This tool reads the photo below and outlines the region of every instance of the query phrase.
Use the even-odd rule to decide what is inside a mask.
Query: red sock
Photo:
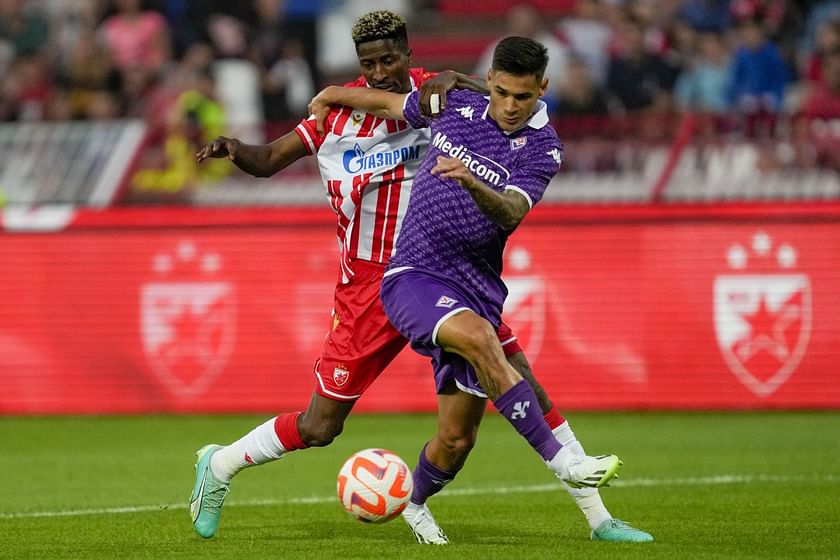
[[[296,412],[294,413],[286,413],[278,415],[275,420],[274,427],[276,433],[284,449],[288,452],[309,447],[301,438],[297,425],[297,421],[302,412]]]
[[[556,408],[553,404],[552,407],[548,412],[544,414],[544,418],[549,427],[553,430],[562,424],[566,421],[564,417],[558,413]]]

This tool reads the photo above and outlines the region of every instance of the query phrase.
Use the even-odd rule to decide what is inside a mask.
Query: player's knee
[[[304,414],[299,424],[299,431],[301,439],[310,447],[322,447],[331,444],[334,440],[343,430],[343,421],[327,418],[314,419],[308,418]]]
[[[468,432],[460,431],[445,431],[439,434],[439,439],[444,448],[449,456],[452,463],[463,464],[469,454],[475,445],[477,437],[477,434],[473,431]]]
[[[481,362],[487,362],[493,355],[493,345],[498,343],[498,338],[490,323],[483,322],[481,325],[465,334],[463,338],[463,350],[467,353],[467,357],[472,363]]]

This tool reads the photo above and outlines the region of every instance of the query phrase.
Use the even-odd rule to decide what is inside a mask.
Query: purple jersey
[[[418,91],[407,96],[404,111],[405,119],[414,128],[431,127],[431,142],[416,178],[406,214],[389,268],[412,267],[444,274],[489,303],[500,312],[508,291],[501,279],[503,250],[509,234],[480,211],[468,192],[454,180],[441,178],[430,173],[438,156],[460,158],[476,178],[499,192],[510,188],[522,194],[532,206],[540,200],[550,180],[559,169],[563,148],[549,122],[545,105],[541,102],[524,128],[509,134],[504,132],[488,114],[489,97],[472,91],[456,90],[448,93],[445,111],[437,119],[428,119],[419,113]]]

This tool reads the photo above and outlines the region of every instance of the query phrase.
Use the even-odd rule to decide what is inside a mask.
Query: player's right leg
[[[190,512],[196,533],[205,538],[211,538],[217,531],[223,504],[229,490],[231,479],[242,470],[248,467],[265,464],[278,459],[294,450],[327,445],[341,432],[345,420],[351,411],[355,401],[338,401],[329,399],[314,393],[309,406],[305,412],[288,413],[279,415],[256,427],[239,439],[226,446],[206,445],[197,452],[198,459],[195,466],[196,478],[190,501]]]
[[[414,349],[429,356],[442,351],[462,357],[473,367],[464,369],[462,378],[455,378],[460,388],[493,399],[494,405],[561,479],[568,483],[596,487],[602,486],[615,476],[620,462],[614,455],[579,458],[559,443],[544,419],[533,390],[507,361],[494,326],[474,310],[479,309],[487,316],[493,316],[494,310],[485,308],[485,304],[450,280],[431,272],[418,269],[396,269],[385,276],[381,288],[382,303],[391,321],[411,342]],[[455,375],[454,369],[436,363],[436,380],[439,388],[441,380]]]
[[[448,317],[437,327],[437,342],[444,350],[458,354],[468,361],[474,369],[479,385],[493,401],[495,407],[529,443],[561,480],[574,487],[600,487],[606,485],[616,475],[621,462],[615,455],[587,456],[580,457],[558,441],[544,419],[533,389],[507,361],[494,328],[488,321],[469,308],[459,313]]]
[[[456,387],[454,381],[449,381],[438,393],[438,432],[420,452],[418,463],[413,472],[414,489],[409,503],[402,515],[412,531],[418,543],[442,545],[449,542],[447,536],[437,523],[426,504],[427,500],[454,479],[466,460],[476,441],[479,425],[486,407],[486,399],[459,391]]]
[[[575,488],[568,485],[564,486],[578,508],[584,515],[591,530],[591,539],[613,542],[650,542],[654,540],[652,535],[613,517],[604,504],[597,488]],[[556,409],[544,389],[533,374],[529,362],[510,329],[504,325],[505,329],[503,336],[501,327],[499,330],[500,338],[509,362],[532,387],[537,397],[545,419],[558,441],[578,456],[584,457],[586,454],[582,445],[578,440],[569,423]]]
[[[222,506],[232,478],[243,469],[273,461],[294,450],[329,445],[341,432],[346,418],[357,400],[407,343],[386,318],[379,297],[379,287],[384,266],[359,261],[354,264],[355,275],[351,281],[336,287],[333,312],[321,356],[315,364],[314,372],[317,380],[311,401],[306,411],[283,414],[269,420],[228,446],[206,446],[201,449],[196,468],[196,480],[191,498],[191,513],[196,531],[205,538],[213,536],[217,529]]]

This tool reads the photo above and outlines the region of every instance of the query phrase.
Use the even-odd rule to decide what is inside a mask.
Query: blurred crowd
[[[260,0],[237,2],[213,0],[0,0],[0,121],[25,120],[107,119],[125,117],[165,119],[184,91],[194,92],[190,104],[202,104],[195,94],[201,94],[206,102],[222,105],[229,118],[246,125],[300,116],[314,92],[317,76],[315,28],[320,9],[317,1]]]
[[[295,120],[305,115],[307,102],[319,87],[332,80],[330,58],[338,49],[319,48],[319,20],[339,10],[362,13],[382,6],[406,15],[411,38],[429,27],[418,20],[438,17],[439,1],[377,3],[334,0],[253,0],[236,2],[209,0],[0,0],[0,121],[141,118],[153,121],[171,118],[173,106],[179,115],[211,122],[221,116],[247,130],[265,123]],[[550,87],[546,100],[556,115],[601,115],[685,111],[717,115],[748,115],[752,126],[772,132],[775,116],[786,113],[840,118],[840,0],[576,0],[567,14],[543,14],[527,3],[511,4],[497,24],[499,35],[529,35],[543,42],[551,52]],[[479,75],[485,74],[493,42],[473,70]]]

